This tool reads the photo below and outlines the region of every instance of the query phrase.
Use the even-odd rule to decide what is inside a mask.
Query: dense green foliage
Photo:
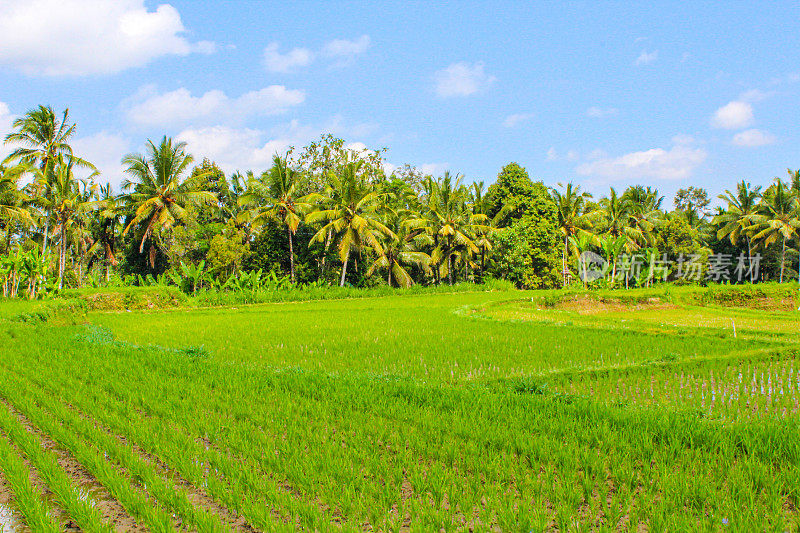
[[[158,143],[149,140],[144,154],[130,154],[122,160],[127,176],[120,194],[99,183],[96,168],[73,152],[69,143],[76,129],[67,112],[60,117],[44,105],[15,120],[13,132],[4,139],[13,150],[0,166],[0,276],[4,297],[46,297],[66,287],[143,285],[149,278],[195,292],[207,290],[235,291],[242,285],[242,278],[260,270],[298,284],[405,287],[504,278],[523,288],[547,288],[571,283],[607,287],[647,286],[660,281],[686,281],[680,266],[656,271],[653,259],[673,265],[693,256],[704,265],[694,283],[784,280],[796,276],[800,206],[796,172],[762,190],[743,181],[720,196],[725,206],[712,211],[707,191],[692,187],[677,192],[672,212],[666,209],[657,190],[637,184],[619,192],[613,188],[597,202],[573,184],[548,188],[515,162],[504,166],[487,190],[482,181],[466,184],[463,176],[448,173],[434,178],[406,164],[387,174],[381,150],[353,151],[341,140],[327,134],[298,151],[275,156],[271,167],[262,173],[225,173],[211,161],[196,162],[184,144],[165,137]],[[586,279],[585,254],[596,253],[610,266],[600,278]],[[747,266],[747,275],[720,273],[708,264],[714,258]],[[187,282],[184,274],[200,272],[200,278]],[[641,271],[627,268],[636,262],[647,266]],[[759,254],[757,269],[749,257]]]

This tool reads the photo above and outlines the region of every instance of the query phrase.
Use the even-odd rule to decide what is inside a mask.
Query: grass
[[[785,288],[764,288],[757,309],[731,308],[754,300],[753,294],[703,295],[704,289],[654,289],[622,293],[498,292],[426,293],[220,307],[121,312],[89,311],[65,320],[0,321],[0,400],[78,460],[121,503],[131,518],[152,530],[228,531],[250,526],[259,530],[498,530],[513,531],[612,529],[688,530],[797,530],[800,448],[797,313],[785,309]],[[11,459],[26,456],[67,507],[101,530],[108,519],[70,499],[66,479],[2,410],[0,432],[10,442],[0,451]],[[7,476],[24,519],[43,520],[51,502],[24,485],[25,473],[17,464]],[[728,318],[738,325],[735,338]]]

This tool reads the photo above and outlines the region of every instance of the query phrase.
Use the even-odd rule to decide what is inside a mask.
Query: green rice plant
[[[57,533],[61,531],[60,526],[50,513],[49,506],[45,503],[42,493],[33,486],[30,480],[30,471],[12,445],[7,435],[3,432],[0,436],[0,467],[12,490],[15,504],[24,518],[27,525],[33,530],[48,533]]]
[[[71,481],[60,468],[53,452],[44,449],[38,437],[26,430],[19,421],[4,406],[0,406],[0,428],[15,444],[33,464],[41,478],[53,492],[58,502],[80,526],[84,530],[91,532],[112,532],[111,526],[103,520],[97,508],[89,501],[81,496],[79,488],[74,486]]]

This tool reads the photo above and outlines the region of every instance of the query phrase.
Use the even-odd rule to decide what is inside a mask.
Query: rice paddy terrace
[[[274,531],[278,530],[365,531],[797,530],[800,471],[798,315],[792,289],[670,289],[584,293],[508,292],[437,294],[170,310],[50,313],[45,320],[29,320],[32,314],[0,305],[0,531]]]

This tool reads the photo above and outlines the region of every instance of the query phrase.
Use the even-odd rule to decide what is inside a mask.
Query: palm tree
[[[342,264],[340,286],[344,286],[349,259],[353,250],[360,252],[365,242],[376,251],[382,249],[378,238],[381,234],[393,237],[394,233],[379,220],[380,214],[378,208],[379,201],[378,194],[360,174],[364,161],[359,159],[354,161],[349,161],[340,167],[339,173],[329,173],[330,187],[326,198],[320,198],[322,208],[307,214],[308,224],[323,223],[323,225],[312,238],[310,242],[323,242],[329,234],[336,235],[339,241],[339,254]]]
[[[478,215],[487,215],[489,208],[486,195],[484,193],[484,181],[473,183],[470,189],[470,202],[473,214]],[[486,253],[492,251],[493,247],[490,237],[495,228],[491,228],[487,231],[477,230],[475,235],[474,242],[480,253],[480,272],[482,278],[485,268],[485,261]]]
[[[433,237],[435,246],[431,256],[432,262],[439,267],[436,272],[441,276],[441,269],[445,266],[450,286],[454,283],[454,260],[463,252],[468,254],[480,252],[473,239],[473,235],[490,232],[491,228],[487,223],[489,218],[484,214],[471,212],[467,204],[468,192],[466,187],[462,185],[463,175],[451,175],[448,170],[441,179],[428,178],[424,184],[427,195],[427,203],[422,217],[408,222],[413,228],[424,229]]]
[[[98,198],[95,205],[98,210],[98,217],[100,224],[100,231],[97,240],[98,245],[102,248],[102,253],[106,283],[110,278],[110,270],[111,266],[116,266],[118,262],[115,257],[116,247],[116,235],[124,209],[120,197],[115,195],[110,182],[105,185],[99,187]]]
[[[751,231],[747,230],[753,226],[760,209],[759,202],[761,195],[761,186],[753,188],[751,184],[743,180],[737,184],[736,194],[727,189],[719,198],[727,202],[727,210],[714,217],[713,224],[721,226],[717,232],[717,238],[722,239],[727,237],[735,247],[743,236],[747,244],[748,256],[750,263],[751,283],[755,274],[752,268],[752,254]]]
[[[790,181],[790,185],[795,194],[800,194],[800,169],[796,170],[786,169],[789,175]]]
[[[592,196],[588,192],[580,193],[580,186],[575,186],[571,183],[567,183],[563,193],[555,188],[551,188],[551,195],[556,205],[558,227],[564,239],[564,247],[562,253],[562,264],[563,286],[566,287],[568,270],[567,266],[568,244],[570,238],[586,231],[580,226],[587,225],[592,225],[586,216],[586,200]],[[563,187],[560,183],[558,187]]]
[[[76,130],[76,125],[69,122],[69,110],[65,109],[60,120],[56,115],[51,107],[41,105],[36,109],[31,110],[13,122],[11,126],[17,130],[6,135],[4,143],[20,145],[6,157],[5,162],[19,161],[33,165],[38,165],[41,175],[46,179],[52,175],[50,171],[60,157],[69,157],[72,166],[87,168],[96,172],[94,165],[74,155],[71,147],[68,142]],[[50,216],[49,210],[45,215],[45,225],[43,241],[43,253],[46,252],[49,228]]]
[[[150,241],[149,258],[151,268],[155,268],[156,244],[161,245],[163,232],[180,223],[186,223],[191,219],[189,209],[203,205],[212,205],[216,200],[215,194],[205,190],[199,190],[198,183],[207,177],[207,173],[199,173],[189,178],[183,179],[194,158],[185,152],[186,142],[173,143],[172,139],[165,136],[158,146],[148,140],[147,155],[137,154],[129,154],[123,158],[122,163],[127,166],[126,172],[135,180],[124,180],[122,189],[130,192],[124,196],[124,201],[134,211],[133,218],[125,228],[123,234],[142,223],[143,229],[138,253],[143,253],[145,243]]]
[[[779,282],[782,283],[785,266],[785,254],[787,241],[797,236],[800,225],[800,210],[798,206],[798,199],[780,179],[776,179],[775,183],[766,190],[761,204],[762,212],[752,216],[753,224],[744,230],[756,232],[752,237],[754,241],[760,241],[765,248],[778,240],[782,239],[780,278]]]
[[[31,225],[35,222],[25,204],[27,199],[25,194],[19,187],[20,178],[30,170],[30,165],[23,163],[8,167],[0,165],[0,219],[6,227],[6,251],[10,248],[13,229],[18,224]]]
[[[604,222],[606,231],[611,235],[616,238],[623,236],[627,237],[626,250],[631,251],[637,249],[646,239],[643,231],[640,227],[631,225],[633,210],[632,202],[624,195],[621,196],[617,194],[615,189],[611,187],[609,196],[601,199],[599,203],[600,209],[598,212]]]
[[[63,281],[65,270],[69,235],[68,233],[76,223],[79,216],[90,209],[93,205],[85,191],[81,190],[80,182],[74,175],[75,161],[69,156],[59,156],[51,170],[52,175],[47,181],[48,188],[45,197],[49,199],[49,206],[52,211],[60,239],[58,271],[59,289],[63,289]]]
[[[293,246],[293,237],[296,232],[301,221],[301,216],[311,211],[313,195],[297,197],[297,191],[300,180],[300,173],[289,167],[287,157],[282,158],[275,154],[272,168],[262,176],[260,180],[251,179],[248,183],[247,191],[239,197],[239,204],[244,205],[253,205],[255,209],[253,220],[253,225],[262,225],[269,220],[274,220],[286,227],[289,245],[290,271],[290,280],[295,283],[295,268]]]
[[[655,227],[655,224],[662,214],[661,207],[663,200],[663,196],[660,196],[657,190],[638,185],[630,187],[623,193],[623,198],[629,203],[628,223],[630,227],[634,229],[633,234],[641,234],[645,244],[651,244],[653,240],[652,233]]]
[[[393,286],[393,280],[399,286],[407,288],[413,285],[413,279],[403,265],[416,265],[426,272],[430,271],[430,256],[419,250],[420,246],[433,243],[430,236],[420,230],[412,230],[408,222],[411,215],[410,211],[403,210],[397,213],[390,211],[387,215],[389,219],[386,226],[392,228],[392,235],[383,236],[381,248],[375,250],[378,257],[369,268],[367,274],[372,275],[378,268],[385,268],[387,272],[387,282],[389,286]]]

